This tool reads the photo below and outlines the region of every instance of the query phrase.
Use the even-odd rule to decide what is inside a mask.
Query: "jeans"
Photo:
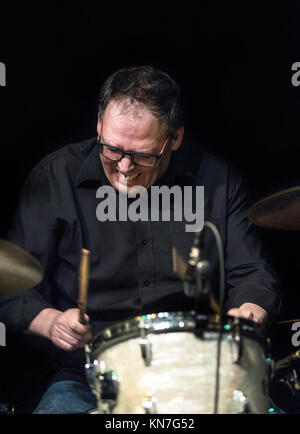
[[[88,385],[75,381],[59,381],[52,384],[43,395],[40,402],[37,407],[33,412],[33,414],[83,414],[97,408],[97,403],[96,398],[91,391]]]
[[[97,409],[97,403],[96,398],[92,393],[88,385],[75,381],[59,381],[52,384],[44,394],[40,402],[37,407],[33,412],[33,414],[83,414],[95,409]],[[285,412],[278,408],[274,402],[270,399],[269,400],[270,407],[274,408],[274,414],[285,414]]]

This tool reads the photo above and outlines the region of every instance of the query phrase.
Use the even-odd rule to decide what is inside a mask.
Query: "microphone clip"
[[[209,277],[211,269],[210,263],[206,260],[202,258],[203,246],[202,231],[195,235],[194,242],[190,252],[190,256],[186,273],[184,279],[184,293],[189,297],[196,298],[200,296],[206,296],[209,292]]]

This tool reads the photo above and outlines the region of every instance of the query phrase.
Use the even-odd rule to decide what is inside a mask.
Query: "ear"
[[[181,128],[177,130],[173,137],[171,141],[171,150],[174,151],[178,150],[182,142],[184,133],[184,127],[181,127]]]
[[[98,136],[102,135],[101,134],[102,121],[100,115],[101,114],[98,114],[97,129]]]

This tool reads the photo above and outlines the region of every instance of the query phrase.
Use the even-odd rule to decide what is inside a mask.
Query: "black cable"
[[[222,242],[220,234],[216,226],[212,223],[208,221],[204,221],[204,226],[208,227],[213,232],[216,241],[219,259],[220,273],[220,282],[219,301],[220,311],[219,313],[220,317],[219,326],[219,330],[217,344],[216,372],[215,394],[214,407],[214,414],[218,413],[219,394],[220,382],[220,370],[221,350],[222,334],[223,330],[224,314],[224,308],[225,286],[225,275],[224,256]]]

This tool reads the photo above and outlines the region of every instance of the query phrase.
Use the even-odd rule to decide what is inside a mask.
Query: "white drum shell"
[[[143,400],[150,395],[155,402],[155,409],[157,414],[212,414],[215,409],[218,330],[204,330],[201,336],[197,336],[192,330],[179,331],[170,327],[161,332],[148,332],[146,336],[152,347],[152,358],[150,366],[146,366],[141,353],[141,337],[137,336],[133,338],[122,340],[113,345],[109,346],[98,354],[95,350],[93,354],[98,361],[105,362],[106,369],[117,373],[119,385],[118,400],[112,412],[116,414],[139,414],[144,413]],[[241,348],[234,340],[230,331],[223,330],[221,341],[221,355],[219,367],[218,413],[235,413],[240,411],[233,399],[234,391],[242,391],[244,396],[247,400],[248,410],[252,413],[268,413],[267,384],[267,373],[264,350],[260,342],[242,334],[237,338],[241,340]],[[240,347],[241,353],[237,355]]]

